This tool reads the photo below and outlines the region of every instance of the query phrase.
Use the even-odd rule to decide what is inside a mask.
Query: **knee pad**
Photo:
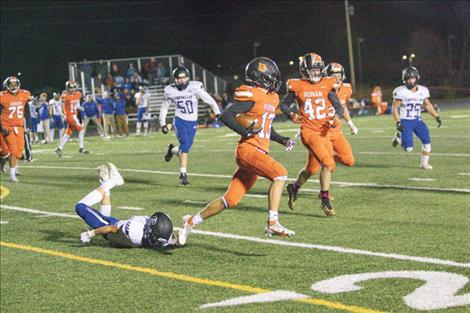
[[[422,147],[422,151],[430,153],[431,151],[431,145],[430,143],[428,144],[423,144]]]
[[[412,152],[413,151],[413,147],[406,147],[404,148],[405,152]]]

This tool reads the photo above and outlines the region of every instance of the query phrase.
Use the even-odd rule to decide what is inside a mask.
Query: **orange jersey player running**
[[[26,120],[26,128],[29,129],[29,123],[30,119],[29,114],[30,112],[27,104],[31,96],[29,91],[20,89],[21,84],[19,79],[13,75],[5,79],[2,86],[5,90],[0,93],[0,140],[2,163],[2,167],[6,158],[8,158],[10,169],[10,182],[18,182],[17,176],[18,162],[21,158],[25,143],[24,138],[24,129]]]
[[[312,165],[315,159],[321,166],[320,177],[320,183],[321,207],[327,216],[332,216],[336,214],[330,202],[329,190],[331,179],[331,174],[335,169],[336,165],[332,145],[330,141],[330,132],[332,125],[332,111],[342,118],[343,108],[336,92],[337,84],[336,79],[331,77],[323,77],[324,63],[321,57],[314,53],[307,53],[301,58],[299,68],[303,79],[288,79],[287,84],[287,93],[281,102],[281,111],[295,123],[300,124],[300,137],[303,144],[308,150],[307,166],[300,171],[294,184],[288,185],[290,207],[294,205],[298,189],[306,182],[313,172]],[[299,113],[294,113],[289,106],[296,100],[299,107]]]
[[[330,113],[330,117],[333,118],[333,124],[328,133],[328,137],[332,145],[334,152],[334,160],[346,166],[354,166],[355,160],[351,146],[341,130],[341,125],[340,121],[333,110]],[[351,134],[354,135],[358,133],[358,129],[354,124],[350,116],[347,108],[347,104],[352,94],[352,86],[348,83],[343,83],[346,78],[343,66],[338,63],[330,63],[325,67],[325,72],[328,77],[335,77],[337,84],[336,92],[343,108],[343,116],[350,128]],[[299,189],[305,181],[303,179],[296,184],[289,184],[287,187],[290,195],[289,202],[289,207],[294,211],[295,202],[297,197],[297,193]],[[320,168],[320,164],[317,159],[309,155],[308,162],[306,166],[307,171],[303,176],[307,179],[312,175],[316,174]],[[331,194],[329,199],[332,199]]]
[[[221,197],[212,201],[203,209],[196,214],[183,216],[183,226],[179,233],[178,243],[182,245],[186,243],[187,237],[194,226],[230,207],[236,206],[253,186],[259,175],[271,181],[268,200],[268,220],[264,231],[268,235],[291,236],[296,234],[279,223],[278,216],[278,211],[283,188],[287,177],[287,170],[268,154],[271,139],[285,146],[287,150],[291,150],[295,144],[294,140],[280,135],[271,127],[279,101],[278,91],[281,83],[279,69],[274,61],[265,57],[258,57],[249,62],[245,70],[245,83],[236,89],[234,96],[235,102],[222,113],[221,119],[227,126],[242,136],[237,146],[235,158],[238,167],[225,194]],[[255,132],[250,128],[246,129],[234,121],[234,116],[240,113],[245,113],[255,119],[262,120],[262,128],[259,132]]]
[[[64,104],[64,109],[66,117],[67,125],[67,129],[58,146],[55,150],[56,154],[60,157],[62,156],[62,151],[64,146],[68,141],[72,135],[74,130],[79,132],[79,152],[84,154],[88,154],[90,152],[84,148],[84,141],[85,131],[78,117],[78,113],[81,109],[80,104],[80,100],[82,96],[80,91],[76,90],[77,87],[75,81],[67,81],[65,85],[66,89],[65,93],[61,97]]]

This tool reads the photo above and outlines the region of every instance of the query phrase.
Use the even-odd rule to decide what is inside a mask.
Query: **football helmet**
[[[144,227],[143,243],[145,247],[149,248],[156,249],[163,247],[168,246],[173,235],[173,224],[170,217],[164,213],[160,212],[157,212],[151,216]]]
[[[261,87],[265,89],[269,92],[278,92],[281,86],[281,74],[279,69],[277,65],[274,61],[269,58],[265,57],[257,57],[248,63],[245,69],[245,82]]]
[[[344,67],[341,64],[332,62],[328,64],[325,69],[325,72],[328,77],[334,77],[336,78],[338,83],[342,83],[346,78]]]
[[[3,88],[9,91],[10,93],[15,94],[17,93],[20,88],[21,84],[20,80],[15,76],[8,76],[3,82]]]
[[[417,68],[412,66],[409,66],[402,71],[402,81],[408,89],[410,89],[414,88],[417,84],[420,78],[420,76],[419,72]],[[414,78],[412,77],[416,78],[414,82],[415,83],[409,83],[407,82],[410,78]]]
[[[299,63],[299,69],[301,74],[303,78],[307,79],[314,83],[318,83],[322,78],[325,66],[323,61],[320,55],[316,54],[317,53],[310,52],[301,57]]]
[[[77,85],[75,81],[71,80],[72,81],[67,81],[65,84],[66,90],[70,93],[74,93],[77,87]]]
[[[183,66],[179,66],[173,70],[173,76],[177,89],[181,91],[182,90],[186,89],[189,84],[190,80],[190,73],[188,69]]]

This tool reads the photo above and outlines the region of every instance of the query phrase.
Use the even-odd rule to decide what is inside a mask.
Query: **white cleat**
[[[289,237],[295,235],[295,231],[290,230],[285,227],[281,225],[278,221],[273,224],[269,224],[269,221],[265,228],[265,232],[266,236],[271,237],[275,235],[278,236],[285,237]]]
[[[426,170],[430,170],[434,168],[430,165],[428,164],[421,164],[420,168]]]
[[[178,234],[178,244],[182,246],[186,244],[187,238],[193,227],[189,224],[189,220],[191,217],[191,215],[185,215],[183,218],[183,225]]]
[[[9,182],[14,183],[18,183],[19,181],[16,176],[10,176],[9,181]]]
[[[116,185],[116,186],[120,186],[124,184],[124,180],[116,167],[113,163],[108,163],[110,179],[113,180]]]
[[[103,183],[109,180],[111,177],[110,178],[109,166],[105,164],[97,166],[97,169],[99,173],[99,179],[100,183]]]

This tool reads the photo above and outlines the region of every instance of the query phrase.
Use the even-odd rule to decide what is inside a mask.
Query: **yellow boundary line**
[[[2,200],[7,197],[10,193],[10,190],[7,188],[1,185],[0,186],[0,200]]]
[[[154,269],[120,263],[99,259],[85,257],[68,253],[31,246],[7,242],[0,241],[0,246],[39,253],[63,258],[76,261],[115,268],[125,270],[139,272],[155,276],[163,277],[171,279],[199,284],[243,291],[249,293],[263,293],[272,292],[272,290],[255,287],[247,285],[235,284],[228,282],[201,278],[170,272],[163,272]],[[351,305],[345,305],[341,303],[312,298],[310,298],[293,300],[299,302],[355,313],[386,313],[388,312],[379,311]]]

